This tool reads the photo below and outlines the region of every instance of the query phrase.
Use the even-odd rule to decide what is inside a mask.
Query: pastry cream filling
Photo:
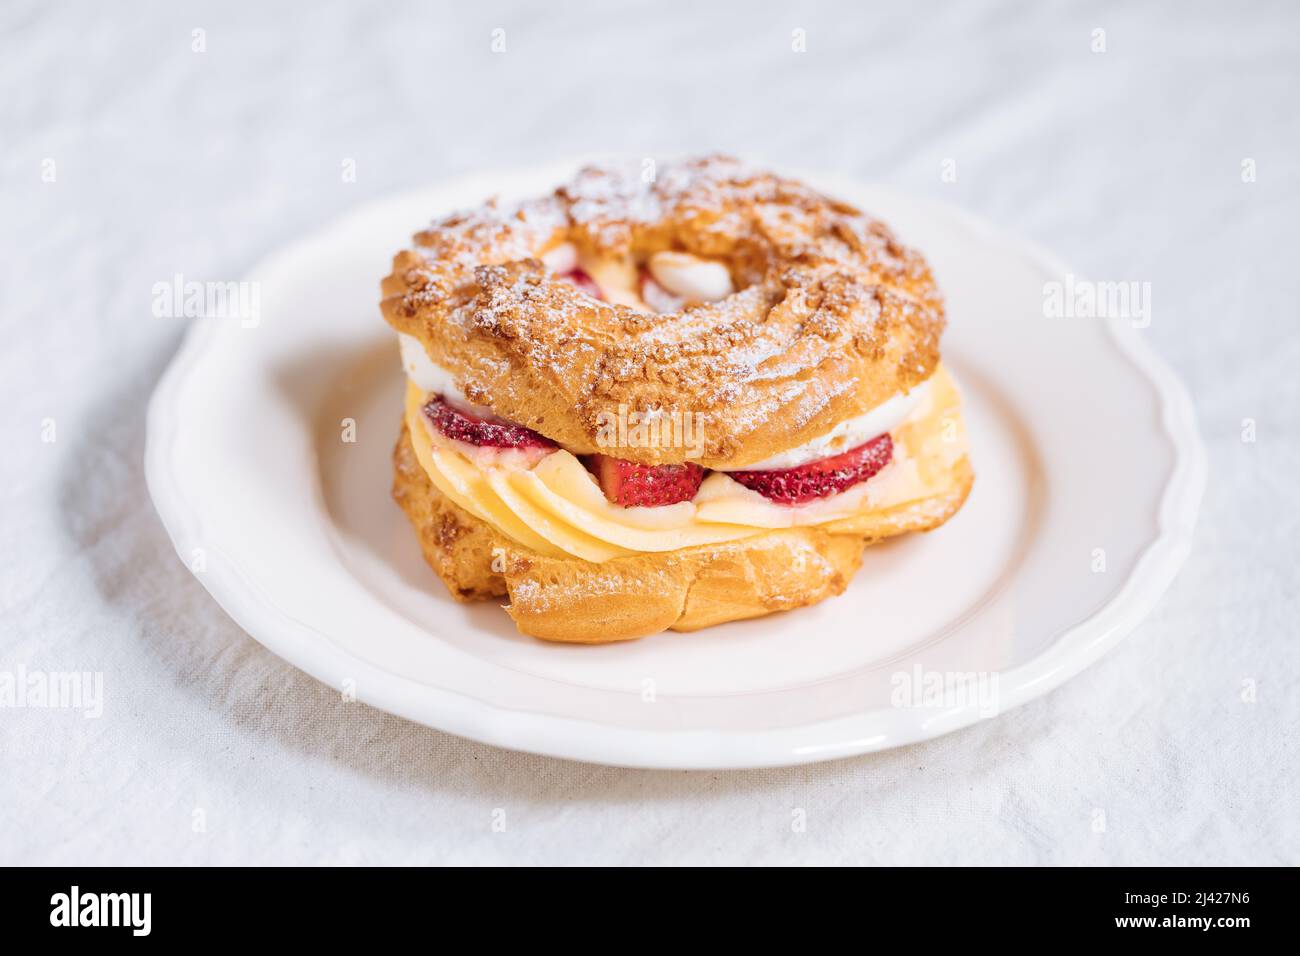
[[[515,541],[550,557],[571,556],[597,562],[633,553],[664,552],[743,538],[769,529],[826,524],[899,507],[942,491],[954,464],[966,453],[957,391],[945,370],[940,366],[926,387],[907,394],[915,403],[890,432],[894,444],[893,459],[873,477],[838,494],[799,505],[777,504],[719,472],[708,475],[693,500],[663,507],[622,507],[608,501],[593,477],[575,456],[561,448],[538,457],[509,450],[482,448],[447,438],[432,428],[422,410],[430,392],[445,393],[412,376],[407,388],[406,419],[416,457],[435,486],[454,503]]]

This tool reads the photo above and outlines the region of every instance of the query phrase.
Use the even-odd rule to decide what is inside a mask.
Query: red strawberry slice
[[[592,456],[591,466],[604,493],[611,502],[624,506],[643,506],[652,507],[669,505],[692,499],[703,480],[704,469],[695,463],[656,465],[645,465],[598,454]]]
[[[792,469],[730,472],[729,477],[774,501],[785,504],[796,504],[835,494],[872,477],[888,463],[892,456],[892,439],[887,433],[841,454],[814,461]]]
[[[604,296],[599,286],[587,272],[580,268],[576,268],[571,271],[560,275],[560,279],[574,286],[586,294],[599,300],[604,300]]]
[[[480,417],[450,404],[441,396],[433,396],[424,407],[424,413],[435,428],[446,437],[478,446],[505,448],[553,448],[556,444],[549,439],[523,426],[501,419]]]

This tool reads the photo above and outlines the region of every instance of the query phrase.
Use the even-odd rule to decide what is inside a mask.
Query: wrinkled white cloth
[[[0,306],[3,403],[0,672],[102,672],[103,717],[36,707],[0,709],[0,863],[1054,863],[1115,864],[1300,863],[1297,829],[1300,403],[1300,165],[1300,7],[1289,3],[1060,5],[990,2],[930,10],[911,5],[644,2],[632,4],[361,5],[325,0],[293,5],[54,4],[24,0],[0,8]],[[1152,283],[1151,342],[1191,388],[1209,453],[1210,476],[1193,555],[1151,618],[1104,660],[1044,699],[940,740],[877,755],[790,770],[718,773],[632,772],[516,754],[449,736],[352,704],[275,657],[236,628],[174,556],[143,486],[144,403],[183,334],[183,321],[151,317],[151,286],[176,274],[235,278],[270,250],[369,199],[469,170],[596,153],[667,154],[713,150],[855,176],[956,203],[1046,247],[1088,276]]]

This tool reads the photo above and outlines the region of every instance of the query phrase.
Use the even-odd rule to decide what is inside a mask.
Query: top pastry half
[[[495,202],[439,219],[394,258],[392,272],[382,283],[384,317],[401,336],[404,363],[414,386],[489,417],[524,426],[577,455],[601,454],[644,465],[692,462],[719,471],[791,467],[887,432],[910,413],[938,366],[944,306],[924,258],[899,243],[883,223],[795,181],[750,169],[731,158],[711,157],[650,169],[587,168],[549,196],[509,206]]]

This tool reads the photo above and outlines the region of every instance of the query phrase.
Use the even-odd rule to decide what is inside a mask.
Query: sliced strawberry
[[[480,417],[450,404],[441,396],[433,396],[424,407],[424,413],[435,428],[446,437],[478,446],[505,448],[553,448],[556,444],[549,439],[523,426],[501,419]]]
[[[599,300],[604,300],[604,296],[599,286],[587,272],[580,268],[576,268],[559,276],[560,280],[567,282],[586,294]]]
[[[774,501],[785,504],[796,504],[835,494],[872,477],[888,463],[892,456],[892,440],[887,432],[862,445],[841,454],[817,460],[795,468],[780,470],[730,472],[729,477]]]
[[[643,506],[654,507],[674,504],[692,499],[703,480],[704,468],[694,463],[649,466],[598,454],[592,456],[592,468],[603,491],[611,502],[624,506]]]

